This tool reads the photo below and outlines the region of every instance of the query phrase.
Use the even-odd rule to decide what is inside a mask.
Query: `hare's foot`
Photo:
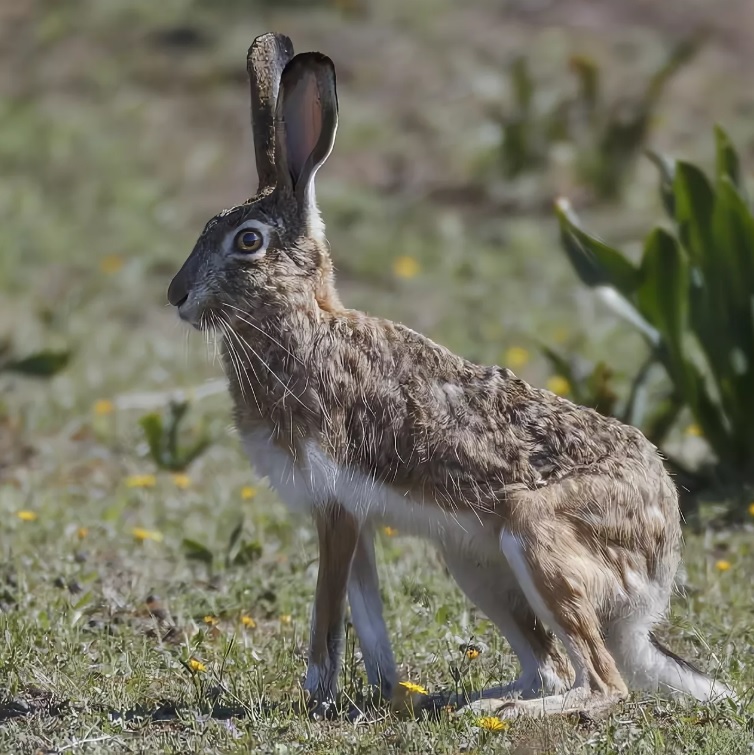
[[[489,715],[504,719],[513,719],[521,717],[534,718],[541,718],[552,715],[562,715],[575,714],[597,717],[608,711],[622,700],[624,696],[617,694],[605,695],[591,692],[588,688],[579,687],[564,693],[542,697],[538,699],[519,700],[482,698],[468,707],[479,715]]]

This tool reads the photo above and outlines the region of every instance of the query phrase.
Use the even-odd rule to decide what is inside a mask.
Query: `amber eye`
[[[258,251],[263,245],[264,239],[260,231],[252,228],[242,230],[237,233],[234,240],[234,244],[237,251],[248,254]]]

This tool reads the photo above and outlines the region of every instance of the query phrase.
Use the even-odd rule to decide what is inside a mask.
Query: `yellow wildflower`
[[[191,479],[187,474],[181,473],[176,473],[172,475],[172,480],[175,486],[180,489],[184,490],[190,487],[191,483]]]
[[[241,616],[241,622],[244,627],[249,629],[253,629],[257,626],[255,620],[250,616],[246,614]]]
[[[203,622],[208,625],[213,626],[217,625],[219,622],[219,618],[211,615],[205,615],[203,618]]]
[[[500,732],[508,730],[510,726],[509,723],[493,716],[485,716],[476,719],[476,724],[478,727],[491,732]]]
[[[158,531],[148,530],[140,527],[132,528],[132,534],[135,539],[140,542],[143,542],[147,540],[151,540],[157,542],[163,541],[164,537],[162,533]]]
[[[21,510],[17,512],[17,517],[21,520],[25,522],[35,522],[38,518],[38,514],[35,512],[27,510]]]
[[[730,570],[732,565],[729,561],[723,559],[719,559],[715,565],[717,570],[724,572]]]
[[[100,262],[100,270],[107,274],[113,274],[122,269],[124,262],[120,256],[113,254],[109,254],[102,258]]]
[[[750,502],[748,509],[748,513],[752,516],[754,516],[754,502],[752,502],[751,504]]]
[[[290,625],[292,622],[292,616],[289,614],[283,614],[279,616],[279,620],[281,624]]]
[[[514,346],[507,349],[504,356],[505,365],[515,370],[527,364],[530,360],[529,352],[525,348],[518,346]]]
[[[192,672],[197,673],[206,672],[206,668],[205,664],[198,660],[192,657],[188,660],[187,664]]]
[[[422,686],[409,681],[401,681],[400,686],[406,689],[408,692],[413,693],[425,695],[429,694],[427,689]]]
[[[565,377],[558,375],[554,375],[548,379],[546,386],[548,390],[560,396],[564,396],[570,393],[571,387],[569,382]]]
[[[78,528],[76,534],[79,539],[84,539],[88,536],[89,532],[89,528],[83,526]]]
[[[255,497],[257,492],[255,488],[250,486],[244,486],[241,490],[241,498],[244,500],[251,500]]]
[[[469,647],[466,651],[466,657],[470,660],[474,660],[479,657],[480,653],[480,649],[473,647]]]
[[[126,486],[129,488],[153,488],[156,484],[156,477],[151,474],[147,474],[143,475],[135,475],[129,476],[126,480]]]
[[[702,437],[703,433],[701,428],[697,423],[693,423],[686,428],[686,435],[694,437]]]
[[[393,537],[397,535],[398,534],[398,530],[394,528],[389,526],[385,526],[384,528],[383,526],[383,533],[388,537]]]
[[[114,410],[114,406],[113,402],[107,399],[98,399],[94,404],[93,409],[94,413],[98,416],[104,416],[112,414]]]
[[[401,256],[396,259],[393,264],[393,271],[396,277],[407,279],[414,278],[420,271],[420,266],[418,262],[415,258],[408,256]]]

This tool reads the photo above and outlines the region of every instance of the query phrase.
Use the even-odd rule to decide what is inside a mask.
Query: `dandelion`
[[[206,665],[200,661],[192,657],[188,660],[187,664],[190,670],[195,673],[201,673],[206,672]]]
[[[100,262],[100,270],[106,274],[113,274],[122,269],[124,262],[120,256],[113,254],[108,254]]]
[[[519,368],[527,364],[530,360],[530,354],[525,348],[518,346],[514,346],[507,349],[504,356],[504,360],[506,365],[514,369]]]
[[[219,618],[211,615],[206,615],[202,618],[204,623],[210,626],[216,626],[219,622]]]
[[[21,521],[28,522],[35,522],[38,518],[38,514],[35,512],[27,510],[21,510],[17,512],[17,516]]]
[[[548,390],[560,396],[564,396],[570,393],[571,387],[569,382],[565,377],[558,375],[554,375],[548,379],[546,386]]]
[[[754,516],[754,502],[753,502],[749,504],[748,509],[748,513],[752,516]]]
[[[420,270],[419,262],[414,258],[409,256],[401,256],[396,259],[393,264],[393,271],[397,278],[410,279],[416,277]]]
[[[184,490],[190,487],[191,483],[191,479],[187,474],[181,473],[176,473],[172,475],[172,480],[175,486],[180,489]]]
[[[469,647],[465,654],[468,660],[474,660],[480,656],[481,652],[478,648],[473,647]]]
[[[163,534],[161,532],[137,527],[132,529],[132,535],[139,543],[149,540],[156,542],[162,542],[164,538]]]
[[[498,732],[507,731],[511,727],[509,723],[493,716],[486,716],[476,719],[475,723],[478,727],[490,732]]]
[[[702,437],[703,433],[701,427],[695,423],[691,423],[686,429],[686,435],[693,437]]]
[[[724,572],[730,570],[732,565],[728,560],[721,559],[716,562],[715,566],[718,571]]]
[[[251,500],[255,497],[257,492],[255,488],[250,486],[244,486],[241,490],[241,496],[242,500]]]
[[[156,476],[149,474],[143,475],[135,475],[129,476],[126,480],[126,486],[129,488],[153,488],[156,484]]]
[[[107,399],[100,399],[95,402],[93,406],[93,410],[96,416],[106,416],[112,414],[114,410],[114,406],[113,402]]]
[[[82,526],[77,529],[76,534],[78,539],[82,540],[86,538],[88,536],[89,532],[89,528],[85,527]]]
[[[255,620],[250,616],[246,614],[241,616],[241,622],[242,626],[248,629],[254,629],[257,625]]]
[[[398,534],[398,530],[394,528],[389,526],[384,526],[382,532],[388,537],[393,537],[397,535]]]
[[[401,681],[400,686],[406,689],[408,692],[417,694],[428,695],[428,690],[422,686],[412,682],[408,681]]]
[[[292,624],[292,616],[289,614],[283,614],[279,616],[279,620],[281,624],[288,625]]]

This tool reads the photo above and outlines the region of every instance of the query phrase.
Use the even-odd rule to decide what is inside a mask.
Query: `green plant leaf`
[[[674,237],[662,228],[655,228],[646,239],[640,270],[641,282],[636,297],[637,305],[640,312],[663,336],[663,340],[672,360],[674,369],[681,369],[683,354],[683,333],[687,318],[689,283],[688,266]]]
[[[656,166],[660,175],[660,193],[663,206],[666,212],[671,219],[675,219],[675,195],[674,188],[676,165],[674,160],[652,150],[646,150],[647,156]]]
[[[714,192],[704,173],[695,165],[682,161],[677,161],[674,180],[675,210],[675,218],[681,242],[688,253],[692,262],[704,271],[712,248],[711,221],[714,204]]]
[[[559,221],[563,246],[575,270],[583,282],[590,287],[605,285],[613,286],[626,298],[632,297],[639,283],[639,274],[635,266],[619,252],[585,231],[581,228],[577,217],[566,200],[560,199],[556,204],[556,213]]]
[[[153,412],[140,417],[139,423],[144,432],[152,459],[159,468],[164,468],[163,439],[163,429],[162,418],[159,413]]]
[[[244,518],[242,515],[233,529],[229,538],[228,546],[226,552],[226,567],[231,566],[238,553],[238,548],[243,530]]]
[[[729,178],[738,191],[744,196],[744,187],[739,157],[735,148],[726,133],[720,125],[716,125],[714,130],[716,147],[716,173],[718,180],[725,177]]]
[[[248,565],[259,559],[261,557],[263,550],[261,544],[257,541],[243,542],[232,562],[234,566],[241,566]]]
[[[198,561],[203,563],[210,567],[212,566],[214,558],[213,552],[197,541],[190,539],[182,539],[182,549],[186,558],[190,560]]]
[[[52,377],[66,367],[70,360],[71,351],[57,351],[45,350],[17,360],[6,361],[2,369],[32,377],[43,378]]]

